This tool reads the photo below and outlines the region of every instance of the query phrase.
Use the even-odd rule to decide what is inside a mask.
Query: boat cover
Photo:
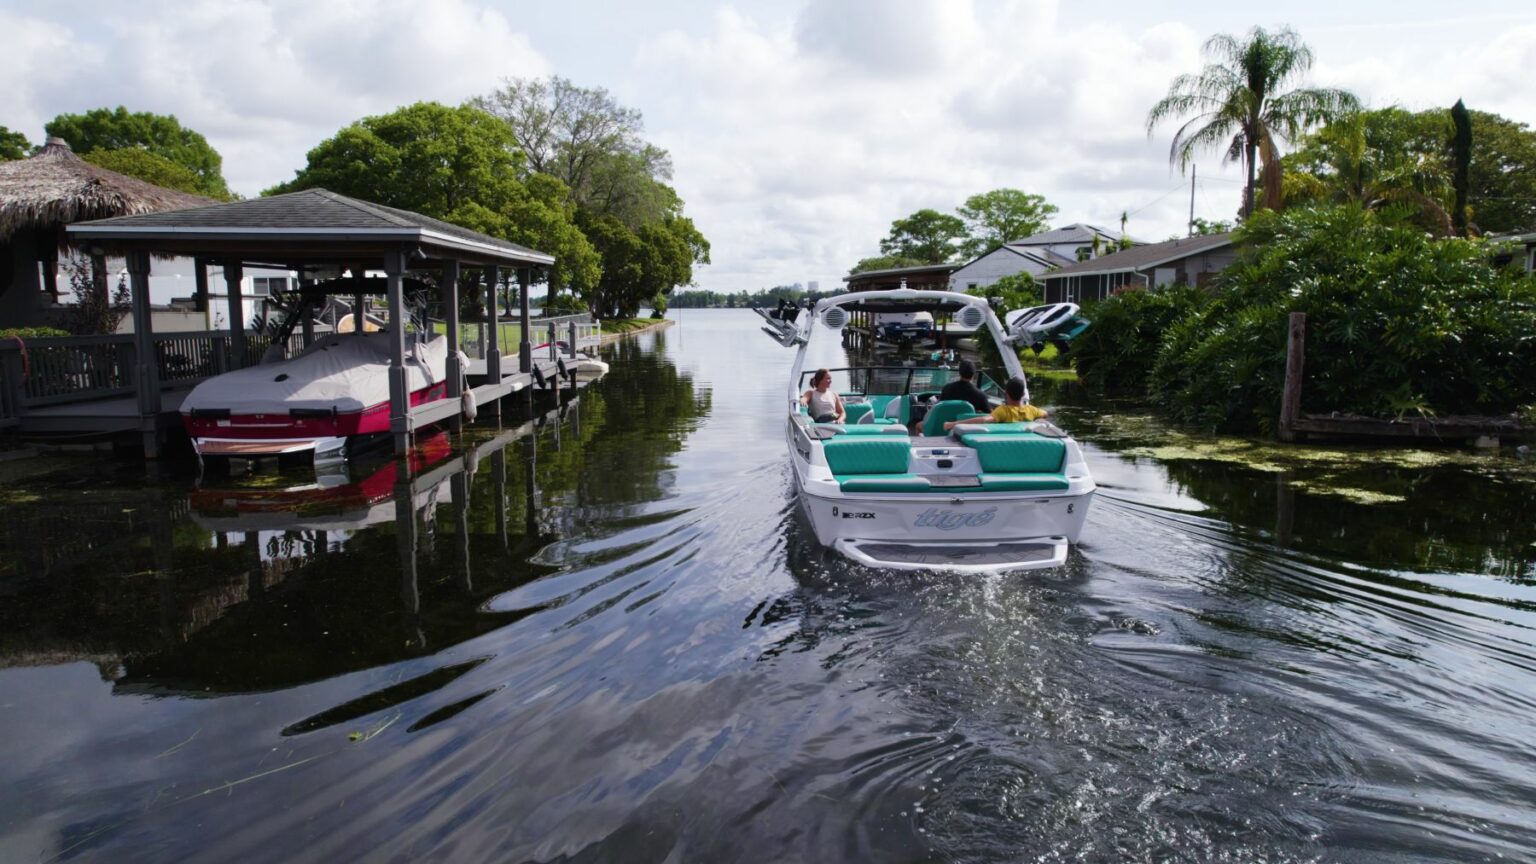
[[[295,358],[233,371],[209,379],[196,386],[182,403],[181,412],[188,415],[195,410],[226,409],[233,415],[282,414],[294,409],[316,409],[350,413],[388,402],[391,335],[387,332],[329,335],[317,340]],[[425,344],[408,341],[405,362],[409,392],[415,392],[446,379],[447,339],[438,335]]]

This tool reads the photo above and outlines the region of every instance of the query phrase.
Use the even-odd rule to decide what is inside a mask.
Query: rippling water
[[[862,570],[823,551],[795,514],[778,406],[790,353],[758,335],[750,312],[683,310],[680,326],[610,348],[614,373],[529,439],[487,428],[424,442],[411,482],[384,460],[358,466],[342,480],[272,475],[198,486],[195,477],[116,462],[30,463],[0,493],[0,861],[204,861],[1424,861],[1529,860],[1536,845],[1536,613],[1536,469],[1510,456],[1293,449],[1176,434],[1125,406],[1036,388],[1086,444],[1101,489],[1082,542],[1061,570],[976,579]]]

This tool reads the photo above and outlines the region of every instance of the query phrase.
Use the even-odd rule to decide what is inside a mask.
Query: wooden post
[[[1305,312],[1291,312],[1289,316],[1286,368],[1279,422],[1279,438],[1284,442],[1296,441],[1295,422],[1299,417],[1304,366]]]
[[[195,258],[194,263],[194,279],[195,283],[194,304],[194,310],[205,313],[205,320],[209,308],[208,261],[202,258]],[[213,330],[211,325],[206,329]]]
[[[501,362],[499,320],[496,313],[498,286],[500,276],[498,267],[493,265],[485,267],[484,274],[486,283],[488,330],[485,353],[488,383],[501,383]]]
[[[389,380],[391,420],[390,427],[396,455],[403,456],[408,453],[411,428],[408,378],[404,363],[406,341],[405,326],[409,316],[405,315],[403,288],[403,262],[401,252],[391,252],[384,256],[390,314],[389,328],[390,361]]]
[[[506,452],[507,446],[501,446],[492,455],[492,475],[494,479],[495,491],[496,528],[503,550],[508,549],[507,523],[506,470]]]
[[[311,308],[306,300],[302,299],[305,295],[304,289],[313,284],[313,280],[301,274],[298,278],[299,292],[301,298],[298,311],[302,314],[301,327],[303,346],[307,349],[314,341],[315,336],[314,323],[314,316]]]
[[[467,594],[473,590],[471,563],[469,523],[469,501],[470,489],[468,479],[468,460],[474,459],[476,455],[472,452],[463,457],[466,461],[465,470],[455,472],[450,480],[452,501],[454,505],[462,569],[462,588]]]
[[[448,354],[446,367],[448,376],[447,387],[447,398],[462,401],[464,376],[465,372],[460,360],[460,325],[458,289],[460,269],[458,260],[446,260],[442,266],[442,296],[446,305],[444,312]],[[446,424],[450,430],[458,431],[462,424],[462,414],[455,414]]]
[[[407,612],[407,628],[409,639],[419,647],[425,647],[425,636],[419,623],[420,601],[417,560],[419,530],[414,506],[413,485],[409,470],[409,461],[403,461],[404,470],[395,484],[393,492],[398,552],[401,578],[400,588],[402,604]],[[391,325],[395,324],[391,312]]]
[[[524,374],[532,373],[532,350],[530,338],[530,311],[529,292],[531,281],[531,270],[526,267],[518,270],[519,290],[519,313],[520,331],[519,354],[519,371]]]
[[[157,459],[159,455],[158,423],[161,404],[156,353],[154,344],[149,290],[150,258],[148,253],[136,251],[126,255],[130,279],[136,360],[136,372],[135,376],[140,422],[145,458]]]
[[[243,265],[238,262],[224,262],[224,275],[227,294],[228,327],[231,357],[229,369],[239,369],[245,366],[247,344],[244,322],[243,301],[241,284],[243,279]]]

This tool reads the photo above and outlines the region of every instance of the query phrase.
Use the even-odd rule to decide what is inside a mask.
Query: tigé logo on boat
[[[947,509],[930,508],[915,518],[914,527],[931,527],[947,531],[954,530],[961,527],[980,527],[992,522],[997,508],[989,507],[984,511],[977,513],[953,512]]]

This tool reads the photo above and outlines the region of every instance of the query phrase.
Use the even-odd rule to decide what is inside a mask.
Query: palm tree
[[[1169,161],[1187,169],[1197,150],[1224,145],[1227,161],[1241,161],[1247,169],[1243,215],[1250,215],[1254,207],[1256,156],[1264,162],[1265,205],[1277,209],[1281,201],[1281,168],[1276,138],[1294,139],[1309,128],[1358,107],[1358,99],[1345,90],[1308,88],[1282,91],[1311,67],[1314,54],[1288,26],[1272,34],[1256,26],[1244,42],[1228,34],[1215,34],[1204,44],[1204,52],[1212,61],[1198,75],[1184,74],[1175,79],[1168,94],[1149,111],[1147,123],[1149,137],[1162,120],[1197,113],[1175,133]]]
[[[1440,236],[1452,233],[1453,169],[1444,144],[1451,134],[1451,124],[1442,112],[1426,112],[1417,116],[1397,107],[1343,115],[1321,130],[1306,137],[1297,151],[1285,158],[1284,199],[1287,203],[1309,202],[1358,203],[1370,209],[1399,208],[1427,230]]]

